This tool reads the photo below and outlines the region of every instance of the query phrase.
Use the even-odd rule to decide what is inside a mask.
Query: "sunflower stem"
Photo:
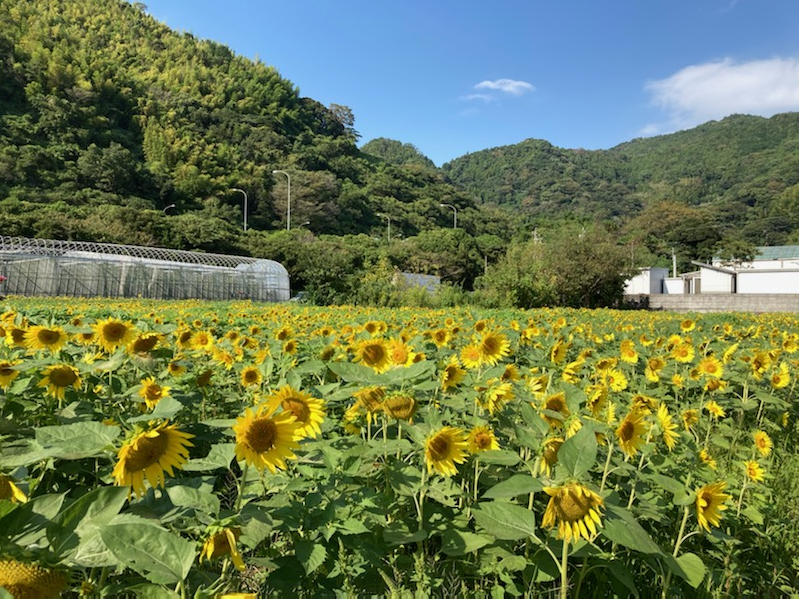
[[[426,467],[427,466],[423,465],[422,470],[418,504],[418,518],[419,530],[423,530],[423,512],[425,492],[426,474]]]
[[[736,516],[740,516],[741,509],[742,505],[742,501],[744,496],[745,490],[747,486],[748,480],[744,479],[744,480],[739,496],[737,504],[736,515]]]
[[[235,511],[237,512],[240,510],[247,478],[248,471],[249,465],[247,461],[245,461],[241,476],[239,481],[237,497],[235,507]]]
[[[560,594],[561,599],[568,599],[568,560],[569,540],[564,539],[561,559],[560,564],[561,583]]]
[[[686,504],[684,508],[683,518],[676,538],[672,556],[676,559],[682,542],[687,538],[684,533],[689,514],[689,508]],[[661,596],[664,599],[668,596],[668,591],[669,589],[672,572],[670,569],[666,574],[663,585]]]
[[[478,497],[478,481],[480,473],[479,466],[479,459],[475,456],[474,463],[474,480],[473,499],[474,503],[477,503]]]
[[[613,445],[612,441],[608,441],[608,451],[601,481],[600,489],[599,490],[600,494],[603,492],[609,472],[610,461],[611,461],[613,451]]]

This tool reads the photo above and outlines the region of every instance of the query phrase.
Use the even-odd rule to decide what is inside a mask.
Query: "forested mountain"
[[[412,164],[432,169],[436,168],[434,163],[417,148],[411,144],[380,137],[372,140],[361,146],[361,150],[368,154],[379,158],[391,164],[400,165],[407,165]]]
[[[643,232],[657,221],[673,223],[675,211],[693,226],[700,222],[716,241],[724,237],[740,239],[763,245],[796,241],[799,227],[799,113],[786,113],[769,118],[736,115],[673,134],[631,141],[605,151],[568,150],[555,147],[543,140],[527,140],[519,144],[485,150],[463,156],[443,165],[442,170],[454,181],[473,193],[485,204],[493,204],[518,210],[533,223],[559,218],[607,220],[628,223],[625,230],[632,235]]]
[[[471,196],[450,185],[436,169],[397,166],[359,152],[353,114],[346,106],[326,106],[300,95],[299,89],[270,66],[235,55],[224,45],[172,31],[146,14],[144,5],[115,0],[0,0],[0,230],[2,234],[150,244],[221,251],[247,251],[238,235],[242,225],[243,196],[232,188],[244,189],[248,197],[248,223],[254,231],[286,228],[288,179],[277,169],[291,173],[291,220],[321,234],[370,233],[386,223],[377,213],[389,215],[397,237],[447,225],[450,215],[439,206],[442,201],[459,206],[463,226],[478,234],[491,219],[480,215]]]

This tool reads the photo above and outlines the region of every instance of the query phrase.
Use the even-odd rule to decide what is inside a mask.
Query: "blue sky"
[[[338,0],[145,0],[150,14],[173,29],[223,43],[238,54],[270,64],[298,87],[301,95],[351,107],[362,143],[381,136],[413,144],[439,165],[467,153],[537,138],[565,148],[605,149],[637,137],[668,133],[736,113],[764,115],[799,110],[799,0]]]

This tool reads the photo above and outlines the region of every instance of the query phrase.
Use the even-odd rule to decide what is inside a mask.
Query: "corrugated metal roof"
[[[757,252],[755,258],[757,260],[768,260],[791,259],[799,258],[799,245],[788,245],[784,246],[759,246],[756,248]]]

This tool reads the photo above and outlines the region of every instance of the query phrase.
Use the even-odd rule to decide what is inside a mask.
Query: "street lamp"
[[[454,210],[453,227],[455,229],[457,229],[457,209],[454,205],[445,203],[441,203],[440,206],[443,207],[448,207]]]
[[[387,240],[389,244],[391,240],[391,219],[389,215],[381,213],[378,213],[378,216],[387,218]]]
[[[166,214],[169,209],[177,207],[176,206],[176,204],[172,203],[163,208],[163,213]]]
[[[273,170],[272,173],[275,174],[280,173],[284,174],[287,178],[287,220],[286,229],[289,230],[291,229],[291,179],[289,173],[283,170]]]
[[[247,230],[248,207],[248,202],[247,193],[243,190],[239,188],[232,188],[229,190],[242,193],[244,197],[243,208],[243,229],[245,233]]]

